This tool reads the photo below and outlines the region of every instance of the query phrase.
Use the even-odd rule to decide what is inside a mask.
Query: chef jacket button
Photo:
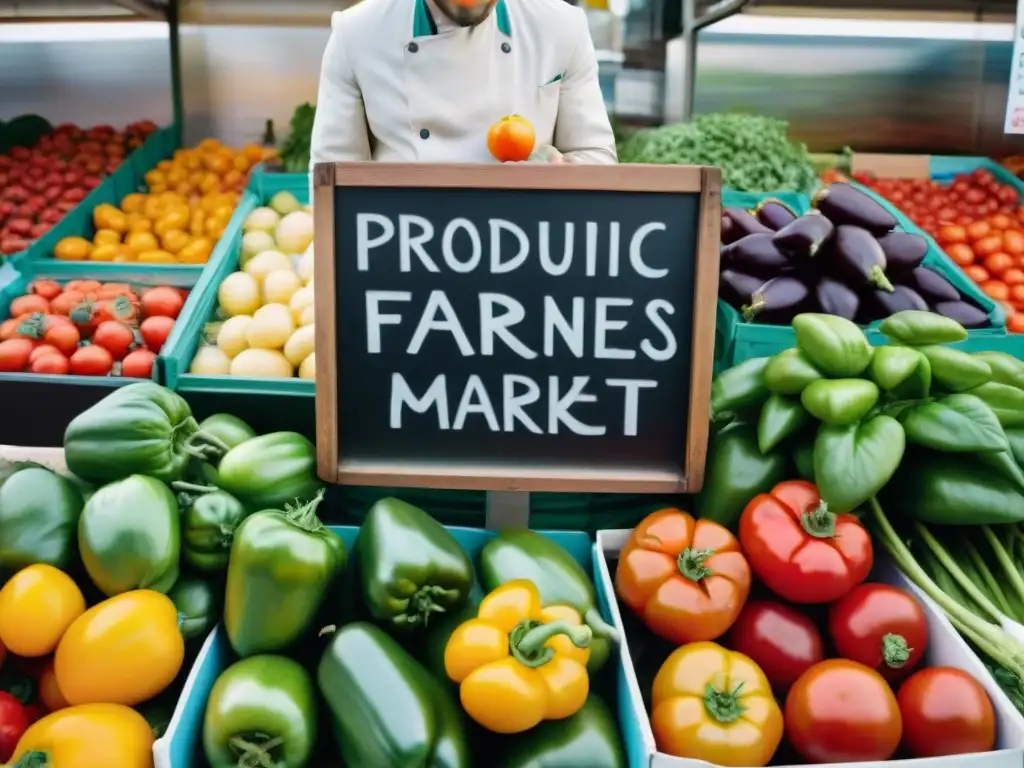
[[[501,50],[505,53],[509,53],[511,50],[511,45],[507,42],[503,42],[501,45]]]
[[[410,42],[407,47],[407,50],[411,53],[416,53],[418,50],[418,44],[415,42]]]
[[[422,128],[419,133],[420,137],[420,138],[425,140],[429,138],[430,134],[429,130],[425,128]]]

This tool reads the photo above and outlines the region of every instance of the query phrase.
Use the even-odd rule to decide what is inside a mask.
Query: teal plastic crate
[[[26,264],[16,277],[0,289],[0,322],[10,318],[9,307],[12,300],[26,293],[29,285],[34,279],[51,279],[63,283],[77,279],[95,279],[105,282],[124,282],[140,288],[164,285],[189,289],[190,293],[176,323],[176,328],[195,302],[195,290],[200,274],[194,270],[174,273],[147,274],[130,270],[107,272],[99,276],[87,263],[58,262],[47,264]],[[36,382],[42,384],[66,384],[116,388],[139,381],[137,378],[109,376],[83,376],[23,373],[0,373],[0,392],[4,384],[19,382]],[[160,383],[165,381],[158,357],[153,370],[153,379]]]
[[[864,186],[853,184],[859,189],[875,199],[894,215],[903,230],[924,236],[928,242],[928,252],[922,264],[942,274],[963,294],[982,307],[989,317],[990,327],[970,330],[968,339],[956,346],[971,352],[982,351],[1002,351],[1006,344],[1005,315],[1001,307],[981,291],[946,255],[934,240],[915,225],[889,202]],[[795,345],[795,335],[791,326],[778,326],[744,322],[739,312],[724,301],[719,299],[716,318],[716,351],[717,371],[731,367],[751,358],[770,356]],[[879,321],[865,327],[865,333],[871,345],[878,346],[888,342],[878,330]]]
[[[198,768],[206,763],[200,759],[203,720],[207,702],[218,675],[236,660],[222,627],[218,626],[207,639],[189,675],[165,735],[154,744],[155,768]],[[616,701],[605,700],[611,710],[618,713],[620,730],[624,740],[629,768],[646,768],[648,762],[632,705],[624,701],[626,676],[618,654],[612,653],[608,665],[618,664],[615,674]],[[582,532],[541,531],[547,536],[561,545],[589,572],[596,586],[602,582],[590,538]],[[497,534],[492,531],[467,528],[449,527],[451,532],[474,561],[486,542]],[[350,526],[330,526],[331,530],[341,537],[350,551],[360,529]],[[604,619],[611,623],[610,596],[599,591],[599,609]]]
[[[288,191],[294,194],[303,203],[308,202],[310,179],[309,173],[286,173],[268,172],[262,163],[254,168],[250,176],[248,187],[261,201],[268,201],[276,193],[282,191]]]
[[[758,193],[746,192],[725,188],[722,192],[722,207],[739,207],[747,209],[753,209],[762,201],[770,199],[778,200],[786,205],[799,215],[806,213],[810,208],[810,201],[808,197],[801,193],[789,191],[782,191],[771,193]]]
[[[174,329],[165,347],[163,368],[170,388],[186,393],[202,393],[256,395],[272,395],[313,398],[315,394],[315,382],[297,378],[281,379],[229,376],[207,376],[188,373],[189,367],[202,338],[205,326],[213,319],[218,305],[217,290],[224,278],[238,269],[244,220],[253,209],[264,204],[278,191],[291,191],[302,204],[308,203],[308,187],[296,188],[289,178],[293,174],[268,174],[269,177],[286,177],[276,180],[272,178],[263,183],[264,197],[259,199],[254,193],[247,193],[219,245],[224,245],[224,254],[215,262],[211,257],[211,268],[204,273],[202,280],[195,293],[199,294],[195,313]]]

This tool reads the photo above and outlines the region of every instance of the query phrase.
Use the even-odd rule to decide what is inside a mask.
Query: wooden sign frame
[[[315,233],[316,381],[317,472],[324,481],[341,484],[493,491],[530,491],[618,493],[695,493],[702,487],[709,432],[709,406],[714,352],[721,220],[721,174],[717,168],[698,166],[529,164],[505,166],[368,163],[317,163],[313,172]],[[460,465],[448,466],[425,462],[347,460],[339,454],[335,272],[335,187],[422,188],[489,188],[493,189],[631,192],[700,193],[695,253],[690,386],[684,465],[675,470],[622,470],[528,466],[505,467]]]

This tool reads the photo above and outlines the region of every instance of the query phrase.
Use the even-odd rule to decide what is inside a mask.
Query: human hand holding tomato
[[[828,603],[843,596],[868,576],[873,564],[873,550],[869,534],[854,515],[830,513],[813,483],[793,479],[779,484],[766,494],[760,494],[750,501],[740,517],[739,542],[756,576],[777,595],[791,602],[802,604]]]
[[[620,554],[615,580],[616,594],[659,636],[679,644],[717,639],[728,630],[739,614],[749,594],[751,581],[750,569],[737,541],[727,529],[709,520],[697,520],[681,510],[670,508],[653,512],[637,525]]]

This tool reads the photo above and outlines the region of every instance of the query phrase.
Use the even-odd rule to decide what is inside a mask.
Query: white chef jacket
[[[517,114],[529,119],[535,129],[536,146],[553,145],[571,163],[615,163],[617,159],[613,134],[598,81],[597,63],[584,12],[560,0],[499,0],[486,20],[474,27],[456,26],[429,4],[432,0],[365,0],[332,16],[332,33],[323,58],[316,117],[311,140],[311,163],[368,160],[403,162],[496,162],[487,149],[487,130],[504,115]]]

